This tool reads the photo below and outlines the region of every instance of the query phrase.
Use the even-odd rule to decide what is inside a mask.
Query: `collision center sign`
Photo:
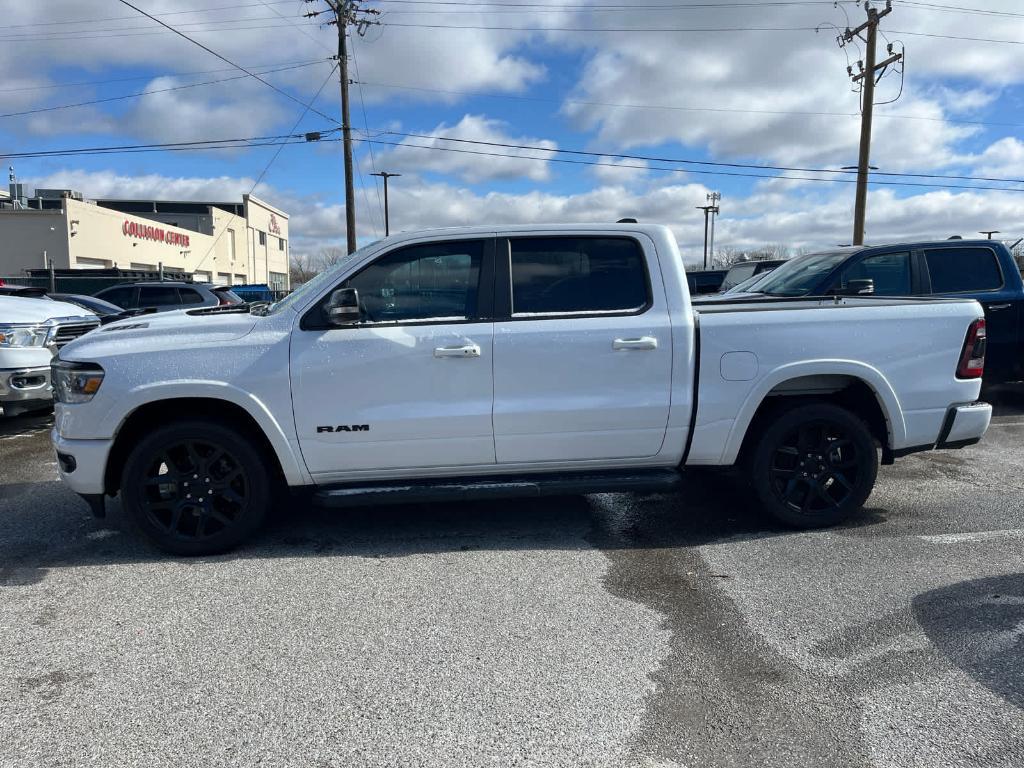
[[[124,236],[182,246],[189,246],[189,235],[165,230],[161,227],[125,220],[123,224],[122,231]]]

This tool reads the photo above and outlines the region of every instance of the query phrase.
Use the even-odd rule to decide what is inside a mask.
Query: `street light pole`
[[[388,186],[388,179],[394,177],[398,177],[402,174],[395,173],[391,173],[384,171],[371,173],[372,176],[378,176],[382,178],[384,183],[384,207],[385,229],[385,236],[389,236],[389,209]]]
[[[979,231],[979,234],[987,235],[987,239],[991,240],[994,234],[998,234],[1002,232],[998,230],[987,230],[983,231]]]

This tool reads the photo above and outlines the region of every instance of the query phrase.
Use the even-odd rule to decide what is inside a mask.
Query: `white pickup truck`
[[[8,417],[49,407],[52,402],[50,375],[50,364],[55,352],[74,339],[99,326],[99,320],[96,315],[76,305],[51,300],[43,296],[0,295],[0,413]]]
[[[670,230],[659,225],[613,225],[465,228],[399,235],[368,245],[273,306],[202,308],[118,321],[65,347],[53,364],[57,409],[53,439],[62,478],[102,515],[105,496],[120,492],[124,509],[145,536],[174,554],[226,551],[262,523],[276,488],[307,489],[318,503],[330,506],[436,499],[671,489],[685,467],[741,464],[766,509],[789,526],[832,525],[860,509],[872,490],[878,466],[909,452],[977,443],[989,425],[992,407],[979,401],[986,328],[976,301],[834,297],[691,304],[681,256]]]

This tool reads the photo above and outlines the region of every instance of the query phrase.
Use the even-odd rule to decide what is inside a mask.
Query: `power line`
[[[25,152],[0,154],[0,157],[18,159],[76,155],[95,155],[130,150],[144,149],[158,151],[168,149],[197,147],[204,148],[200,145],[219,145],[208,148],[248,148],[246,143],[275,141],[285,139],[299,139],[306,141],[307,134],[292,133],[270,136],[229,138],[225,139],[211,139],[177,142],[106,146],[49,150],[38,150]],[[331,128],[311,133],[322,135],[337,132],[340,128]]]
[[[691,28],[671,27],[642,28],[600,27],[525,27],[474,25],[436,24],[421,24],[381,21],[382,26],[406,28],[483,30],[537,32],[566,32],[599,33],[615,32],[628,33],[721,33],[748,32],[818,32],[818,27],[695,27]]]
[[[298,127],[310,111],[315,111],[314,104],[328,83],[332,80],[338,65],[336,62],[314,95],[309,104],[305,104],[304,108],[292,128],[292,134],[297,131]],[[250,188],[248,195],[252,195],[283,150],[286,144],[281,143]],[[207,252],[194,269],[201,267],[227,229],[227,225],[225,225],[211,244]],[[229,225],[237,217],[237,213],[232,213],[232,217],[228,221]],[[309,136],[305,136],[306,140],[309,141]]]
[[[92,30],[91,32],[108,34],[82,34],[66,32],[60,32],[40,34],[29,34],[0,37],[0,41],[7,42],[20,42],[24,43],[61,41],[68,40],[88,40],[133,38],[166,34],[166,30],[147,27],[124,28],[101,30]],[[191,32],[234,32],[269,29],[278,29],[278,24],[251,24],[245,25],[245,22],[232,22],[232,26],[211,27],[189,30]],[[319,26],[314,24],[308,24],[312,28]],[[211,24],[215,22],[204,22],[204,24]]]
[[[620,153],[605,151],[590,151],[545,147],[534,145],[479,140],[385,130],[377,135],[391,135],[424,140],[437,140],[463,144],[468,144],[546,153],[551,154],[555,153],[594,157],[609,157],[640,161],[741,169],[770,170],[784,172],[819,173],[850,175],[855,172],[838,169],[728,162]],[[999,182],[1024,184],[1024,179],[935,174],[923,174],[904,172],[877,172],[876,175],[889,176],[901,178],[920,178]],[[547,158],[528,158],[543,160]]]
[[[452,152],[483,156],[500,157],[534,161],[618,168],[635,168],[641,170],[720,176],[818,182],[855,184],[857,180],[849,178],[830,178],[751,173],[667,167],[654,167],[647,165],[634,165],[564,158],[543,158],[496,152],[488,152],[451,147],[427,146],[373,138],[364,140],[380,145]],[[871,184],[891,186],[1000,191],[1007,192],[1024,192],[1024,188],[983,186],[872,180]],[[602,153],[607,157],[621,157],[621,155]],[[835,171],[821,171],[829,173],[838,173]]]
[[[65,20],[12,25],[6,25],[3,29],[9,29],[47,26],[70,25],[80,26],[85,24],[102,23],[113,21],[132,20],[138,19],[136,15],[125,15],[125,16],[88,19]],[[194,14],[254,7],[261,5],[266,5],[266,3],[246,3],[212,7],[192,10],[172,11],[154,14],[154,16],[163,17]],[[277,5],[290,4],[295,0],[269,0],[270,4]]]
[[[112,102],[156,94],[188,89],[238,80],[245,79],[248,75],[238,75],[232,77],[149,90],[116,96],[99,98],[75,103],[36,108],[22,111],[0,114],[0,118],[5,118],[35,114]],[[268,74],[296,69],[311,65],[305,64],[262,71],[260,74]],[[323,63],[328,60],[322,60],[313,63]]]
[[[766,110],[742,108],[622,103],[573,99],[562,99],[501,93],[431,88],[374,82],[362,81],[361,85],[380,88],[511,100],[617,108],[672,111],[778,115],[785,116],[818,116],[852,118],[860,115],[856,112],[842,112],[787,110]],[[882,113],[875,116],[877,118],[913,120],[959,124],[1006,127],[1024,127],[1024,123],[998,122],[886,113]]]
[[[239,65],[205,45],[134,5],[126,0],[119,0],[122,4],[155,21],[169,30],[225,62],[257,80],[278,93],[323,117],[337,123],[335,118],[329,116],[313,108],[308,104],[280,88],[265,80],[248,69]]]
[[[26,86],[11,88],[0,88],[0,93],[23,92],[108,84],[144,80],[151,80],[161,77],[182,77],[216,73],[236,70],[232,67],[207,70],[170,73],[159,75],[145,75],[99,80],[56,83],[44,85]],[[249,66],[254,69],[259,69],[297,65],[309,65],[317,63],[323,60],[308,60],[304,61],[296,61],[278,62]]]

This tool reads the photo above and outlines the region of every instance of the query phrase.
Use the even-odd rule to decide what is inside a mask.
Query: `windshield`
[[[274,314],[288,307],[301,304],[306,298],[317,294],[325,284],[329,283],[339,271],[353,259],[361,256],[381,242],[377,240],[362,247],[343,258],[335,264],[317,275],[302,285],[284,298],[267,306],[261,314]]]
[[[765,280],[774,269],[773,268],[759,274],[752,276],[723,292],[729,294],[749,292],[753,291],[755,286]]]
[[[851,255],[849,251],[814,253],[792,259],[774,270],[762,281],[757,284],[754,292],[774,296],[803,296],[814,290],[824,276],[828,274]]]

